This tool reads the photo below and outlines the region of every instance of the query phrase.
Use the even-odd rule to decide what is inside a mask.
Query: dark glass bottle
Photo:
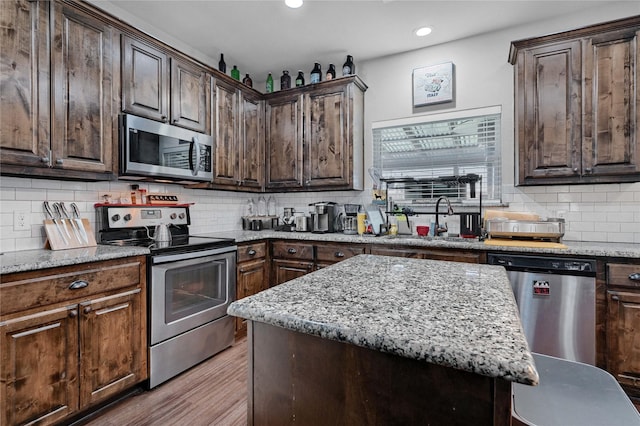
[[[281,90],[285,90],[290,88],[291,86],[291,79],[288,71],[284,70],[280,80],[281,88]]]
[[[299,69],[298,74],[295,80],[295,85],[296,87],[300,87],[305,85],[304,73],[300,70]]]
[[[240,72],[237,67],[238,66],[234,65],[232,70],[231,71],[231,77],[239,81],[240,79]]]
[[[320,63],[316,62],[310,74],[310,82],[311,84],[318,83],[321,81],[321,77],[322,73]]]
[[[355,66],[353,62],[353,58],[351,55],[347,55],[347,59],[343,66],[343,70],[342,75],[345,76],[355,74]]]
[[[250,74],[246,74],[244,78],[243,79],[243,83],[249,87],[252,87],[252,80],[249,75]]]
[[[329,68],[327,71],[326,76],[326,80],[331,80],[335,78],[336,76],[335,64],[329,64]]]
[[[219,67],[219,71],[226,73],[226,64],[224,60],[224,56],[222,53],[220,56],[220,60],[218,65]]]
[[[273,78],[271,73],[269,73],[267,78],[266,81],[266,93],[272,93],[273,91]]]

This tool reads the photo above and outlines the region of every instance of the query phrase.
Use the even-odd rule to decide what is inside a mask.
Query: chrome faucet
[[[453,209],[451,205],[450,200],[446,196],[442,196],[437,199],[435,210],[436,210],[435,219],[435,223],[434,236],[439,236],[443,233],[448,232],[448,229],[445,222],[445,226],[441,227],[439,223],[439,205],[442,200],[446,201],[448,207],[447,214],[449,215],[453,214]]]

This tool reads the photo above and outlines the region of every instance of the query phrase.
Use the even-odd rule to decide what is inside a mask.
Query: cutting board
[[[569,247],[561,243],[538,241],[517,240],[503,239],[498,239],[492,238],[484,241],[484,245],[497,246],[519,247],[538,248],[546,248],[565,249]]]
[[[89,220],[84,218],[80,220],[87,237],[88,242],[83,241],[78,234],[79,231],[71,224],[71,220],[67,219],[54,221],[50,219],[44,220],[44,226],[47,237],[45,248],[49,248],[52,250],[57,250],[97,246],[97,245]],[[74,224],[81,225],[76,220]]]

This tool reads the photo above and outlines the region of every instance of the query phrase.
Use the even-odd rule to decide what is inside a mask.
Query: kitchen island
[[[360,255],[235,302],[229,308],[229,314],[249,319],[249,424],[510,424],[511,382],[537,385],[538,375],[521,327],[515,302],[505,270],[494,266],[367,255]]]

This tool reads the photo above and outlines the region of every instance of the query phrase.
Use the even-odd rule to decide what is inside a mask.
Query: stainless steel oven
[[[213,139],[211,136],[167,124],[128,114],[121,114],[120,119],[120,171],[121,175],[156,177],[182,180],[209,181],[213,178],[212,163]]]
[[[234,300],[235,295],[236,245],[226,247],[175,254],[169,253],[152,255],[150,259],[150,349],[149,356],[150,378],[150,387],[154,387],[231,345],[234,338],[234,319],[226,314],[228,305]]]
[[[154,387],[230,346],[234,338],[234,319],[226,314],[228,305],[234,300],[236,291],[236,240],[224,238],[190,236],[188,230],[190,220],[189,205],[156,206],[112,205],[97,205],[98,240],[103,244],[146,246],[150,251],[147,262],[148,316],[148,340],[149,388]],[[160,223],[168,225],[171,235],[170,241],[154,242],[154,227]]]

